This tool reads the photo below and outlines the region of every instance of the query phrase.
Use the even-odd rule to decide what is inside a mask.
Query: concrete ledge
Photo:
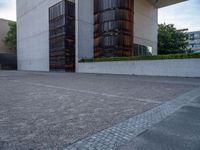
[[[163,76],[184,77],[200,77],[200,59],[172,59],[170,60],[158,60],[138,61],[130,61],[110,62],[106,62],[86,63],[78,63],[78,67],[77,72],[82,73],[92,73],[111,74],[115,74],[134,75],[138,75],[159,76]]]

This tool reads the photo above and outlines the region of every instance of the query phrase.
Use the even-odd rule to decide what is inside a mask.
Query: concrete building
[[[200,31],[196,31],[192,32],[188,32],[189,39],[188,40],[188,48],[191,48],[194,52],[195,53],[200,53]]]
[[[112,55],[117,56],[128,56],[133,54],[130,51],[130,46],[134,44],[145,46],[151,51],[153,55],[157,55],[157,33],[158,11],[159,8],[185,1],[186,0],[108,0],[67,0],[75,4],[74,10],[75,14],[74,19],[74,24],[75,28],[74,32],[75,36],[74,38],[75,55],[69,55],[74,57],[75,63],[75,69],[77,70],[79,66],[78,61],[82,58],[102,57],[106,52],[108,56]],[[51,54],[52,45],[51,42],[51,35],[53,38],[54,30],[50,29],[56,25],[51,21],[56,19],[51,17],[56,16],[49,14],[50,11],[54,11],[53,5],[56,9],[60,7],[56,5],[61,0],[37,0],[33,1],[27,0],[17,0],[17,29],[18,69],[22,70],[49,71],[51,67],[51,56],[56,54]],[[111,19],[114,14],[114,21]],[[118,53],[111,51],[111,48]]]

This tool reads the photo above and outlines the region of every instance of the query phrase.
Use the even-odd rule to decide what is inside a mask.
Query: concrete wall
[[[94,12],[94,0],[76,0],[76,64],[78,64],[78,61],[82,58],[92,58],[93,56],[93,50],[94,28],[93,24]],[[76,65],[76,70],[78,70],[78,65]]]
[[[48,8],[55,4],[59,2],[61,0],[17,0],[17,43],[18,65],[18,69],[21,70],[47,71],[49,71],[49,25]],[[75,0],[70,0],[73,1]]]
[[[3,19],[0,19],[0,53],[15,53],[16,51],[15,50],[11,50],[6,47],[4,43],[5,37],[6,35],[9,30],[9,25],[8,25],[11,21]]]
[[[49,33],[48,12],[48,8],[56,3],[60,1],[61,0],[34,0],[36,1],[30,0],[17,0],[17,43],[18,65],[18,69],[21,70],[47,71],[49,71]]]
[[[134,43],[138,44],[152,47],[153,53],[155,56],[157,53],[157,37],[158,31],[157,33],[158,25],[158,10],[150,3],[146,0],[135,0],[134,11]]]
[[[18,38],[17,42],[18,46],[18,69],[21,70],[49,71],[49,29],[48,12],[48,8],[61,0],[38,0],[34,1],[26,0],[17,0],[17,29],[18,27],[17,34]],[[77,56],[76,55],[77,60],[84,57],[93,57],[93,0],[76,0],[76,52]],[[74,2],[75,0],[70,0]]]
[[[189,0],[148,0],[149,2],[153,4],[158,8],[166,7],[167,6],[182,2],[187,1]]]
[[[200,77],[200,69],[199,65],[200,63],[200,59],[175,59],[171,60],[161,60],[141,61],[132,61],[112,62],[108,62],[88,63],[79,63],[79,68],[78,72],[83,73],[93,73],[114,74],[135,75],[161,76],[166,76],[187,77]]]

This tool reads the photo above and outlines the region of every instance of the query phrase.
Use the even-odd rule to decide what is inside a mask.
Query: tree
[[[178,30],[173,26],[175,25],[170,24],[168,25],[164,24],[160,24],[158,30],[158,54],[169,54],[186,53],[188,51],[187,46],[188,43],[187,42],[188,37],[186,33],[180,30]]]
[[[10,22],[9,24],[9,28],[10,28],[5,38],[4,42],[6,46],[10,49],[11,49],[15,50],[16,48],[16,44],[17,46],[16,41],[16,23],[14,22]]]

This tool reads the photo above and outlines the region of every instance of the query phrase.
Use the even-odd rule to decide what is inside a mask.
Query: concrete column
[[[76,5],[76,44],[76,69],[78,66],[78,61],[82,58],[92,58],[93,56],[93,34],[94,28],[93,24],[94,10],[94,1],[92,0],[77,0],[75,1]]]
[[[135,0],[134,11],[134,43],[146,46],[148,46],[152,47],[153,53],[153,55],[157,55],[157,38],[158,30],[157,32],[158,26],[158,9],[153,5],[146,0]]]

